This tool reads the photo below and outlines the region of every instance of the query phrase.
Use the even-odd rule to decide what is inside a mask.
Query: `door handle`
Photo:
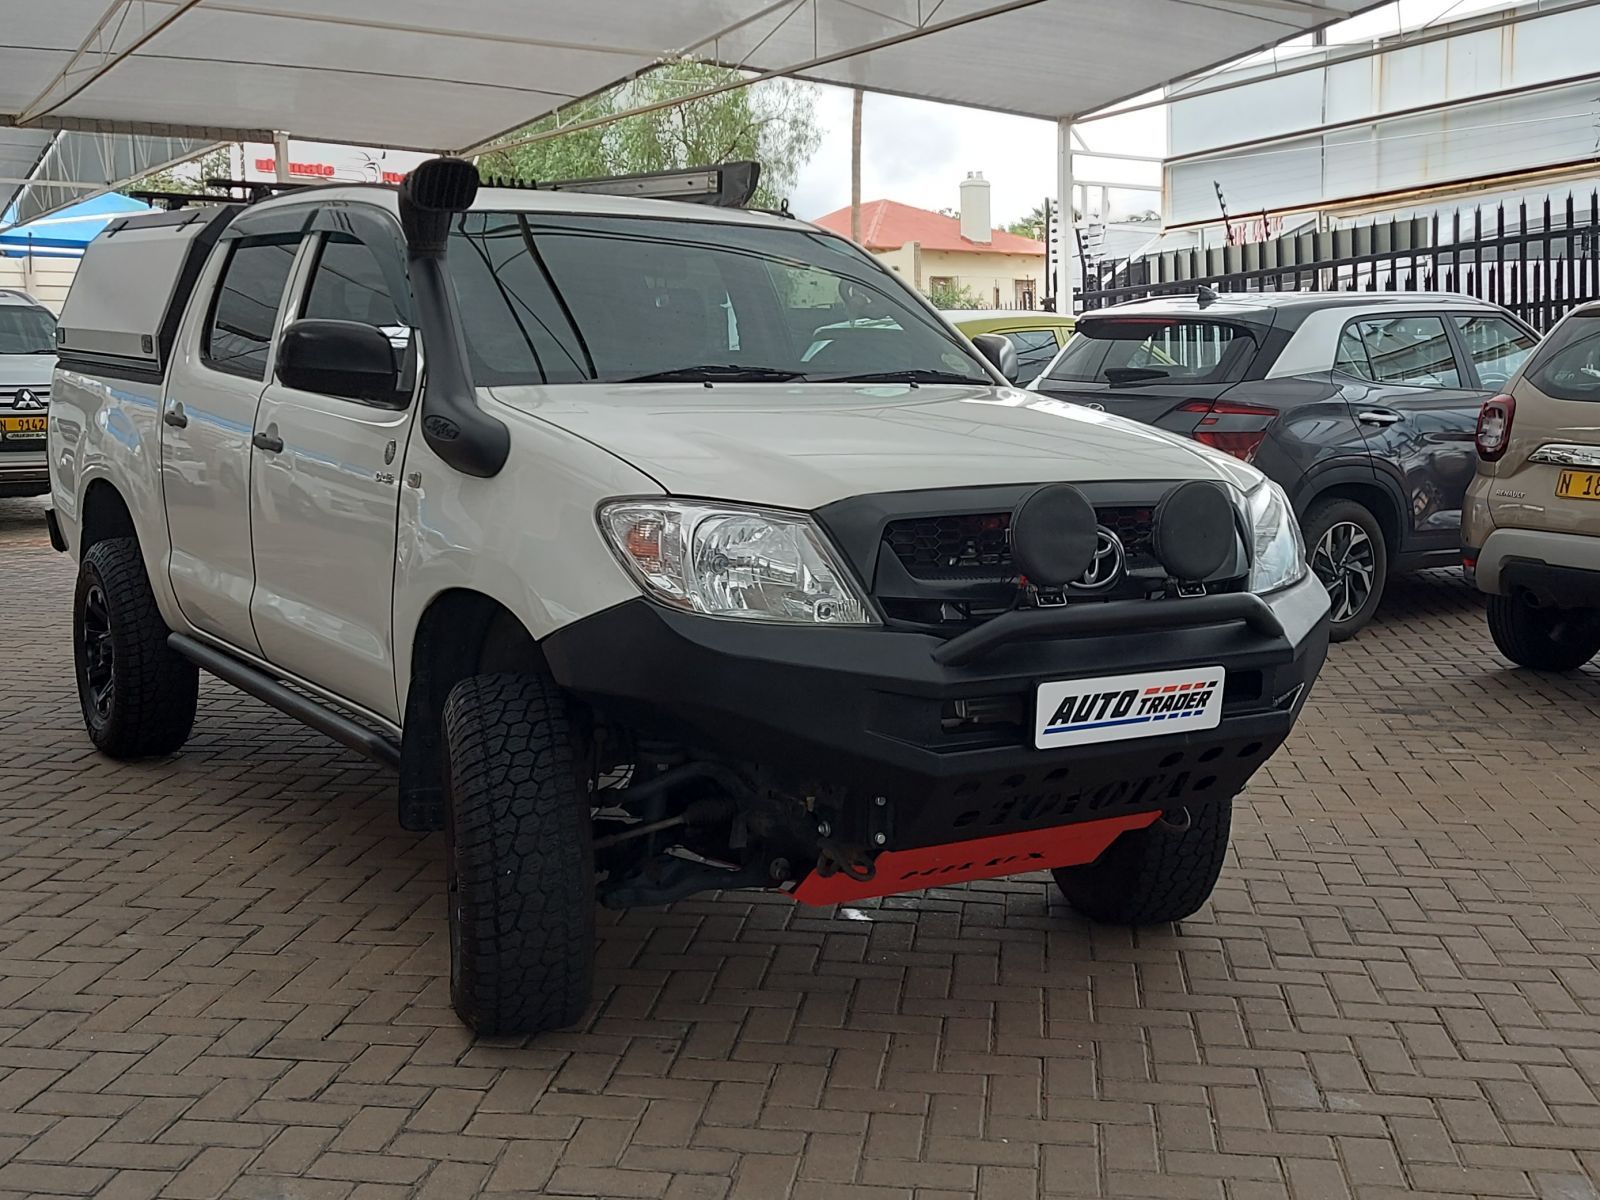
[[[164,423],[175,428],[187,428],[188,420],[182,401],[173,403],[163,414]]]
[[[1402,413],[1386,410],[1367,410],[1357,413],[1357,419],[1362,423],[1377,426],[1389,426],[1400,422],[1404,419]]]
[[[282,438],[277,434],[275,425],[270,425],[266,431],[259,431],[254,433],[251,440],[254,447],[263,451],[274,453],[280,452],[285,448]]]

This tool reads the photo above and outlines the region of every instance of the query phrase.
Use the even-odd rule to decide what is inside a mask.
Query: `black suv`
[[[1459,562],[1460,510],[1475,469],[1474,429],[1482,402],[1502,390],[1537,341],[1537,334],[1500,307],[1468,297],[1437,293],[1278,293],[1217,295],[1202,293],[1142,301],[1082,315],[1074,337],[1030,387],[1042,394],[1178,432],[1251,463],[1287,490],[1302,525],[1310,564],[1331,592],[1334,639],[1349,638],[1367,622],[1378,605],[1389,571]]]

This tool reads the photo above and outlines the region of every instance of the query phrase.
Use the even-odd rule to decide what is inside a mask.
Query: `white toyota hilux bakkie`
[[[1291,730],[1326,654],[1328,595],[1307,572],[1294,518],[1280,490],[1248,465],[1160,431],[1010,387],[1015,358],[1004,339],[965,339],[919,296],[853,243],[789,217],[746,210],[753,165],[536,188],[484,187],[468,162],[436,158],[400,186],[305,187],[255,203],[211,203],[114,221],[88,249],[62,316],[49,435],[52,542],[78,561],[72,628],[78,688],[89,738],[113,758],[171,755],[183,746],[196,716],[200,668],[397,770],[400,824],[447,834],[452,997],[460,1017],[483,1034],[529,1033],[578,1023],[592,1001],[595,906],[654,905],[710,890],[763,887],[821,906],[1049,868],[1070,905],[1095,920],[1135,924],[1180,920],[1205,903],[1225,859],[1232,800]]]

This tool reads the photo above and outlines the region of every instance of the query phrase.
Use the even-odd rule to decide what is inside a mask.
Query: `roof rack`
[[[127,193],[130,197],[167,211],[176,211],[194,204],[220,203],[253,204],[263,200],[316,185],[209,178],[202,181],[208,192],[183,192],[152,190],[135,190]]]
[[[574,191],[617,196],[667,199],[719,207],[744,208],[755,195],[761,170],[759,162],[743,160],[711,166],[573,180],[525,182],[494,178],[483,178],[484,187],[532,190]]]

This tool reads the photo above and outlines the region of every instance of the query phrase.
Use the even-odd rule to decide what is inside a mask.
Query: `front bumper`
[[[1288,734],[1327,653],[1327,592],[1312,577],[1267,599],[1277,632],[1237,619],[1159,629],[1097,630],[1083,635],[1004,641],[957,665],[937,660],[935,652],[950,643],[929,634],[877,628],[797,627],[708,618],[670,611],[640,598],[579,621],[546,638],[544,650],[556,679],[611,720],[642,736],[682,743],[703,754],[759,765],[807,794],[844,793],[836,839],[893,850],[939,845],[1228,799],[1239,791]],[[1034,695],[1042,682],[1219,664],[1228,670],[1219,728],[1047,751],[1033,747]],[[946,727],[956,700],[1018,715],[1017,721],[967,729]],[[1183,606],[1183,600],[1141,603]]]
[[[36,450],[14,450],[0,452],[0,496],[29,495],[44,494],[49,488],[48,458],[43,448]]]

